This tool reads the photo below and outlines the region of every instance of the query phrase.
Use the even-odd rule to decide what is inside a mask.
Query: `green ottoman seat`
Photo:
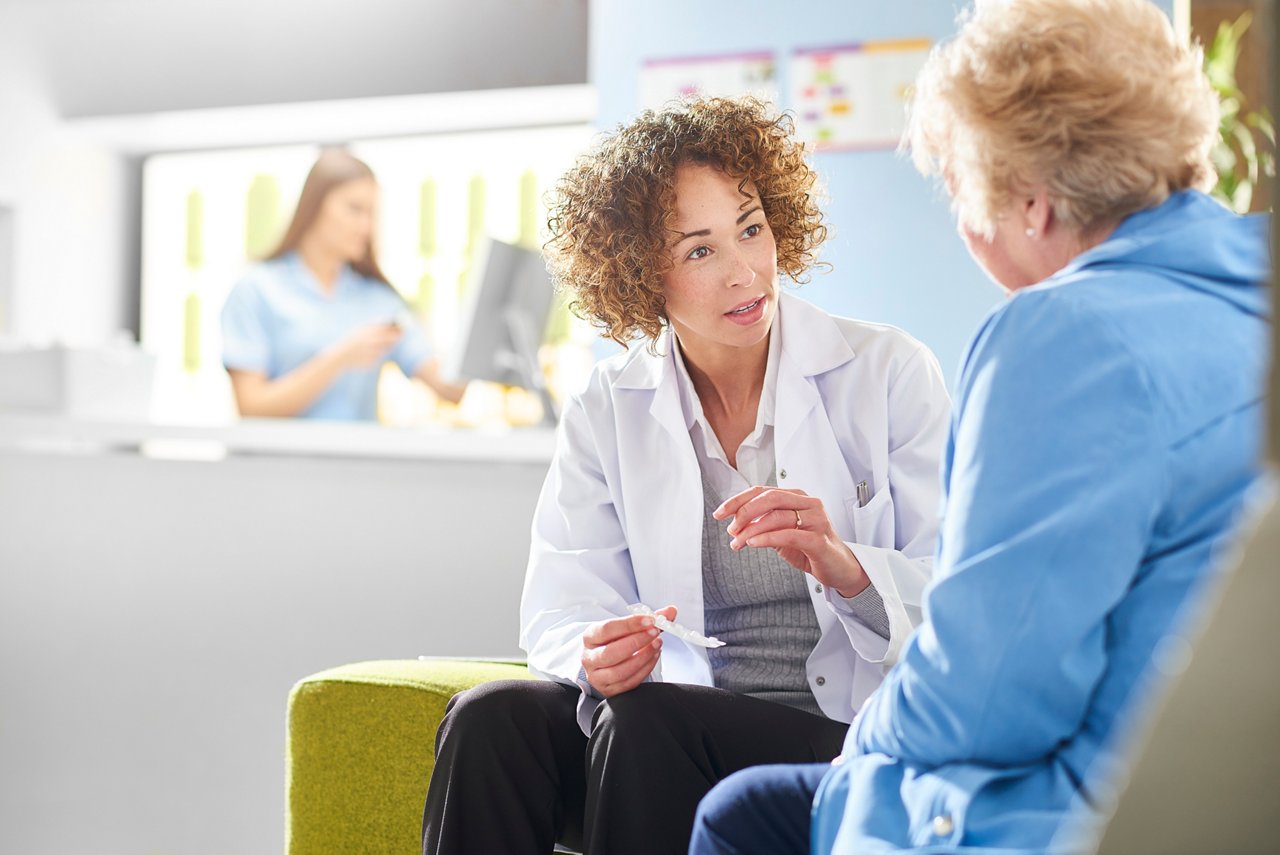
[[[346,665],[314,674],[298,682],[290,693],[288,712],[286,843],[289,855],[329,855],[340,852],[405,855],[421,852],[420,829],[424,799],[434,762],[434,737],[449,699],[458,692],[487,681],[514,678],[533,679],[523,664],[486,660],[439,659],[375,661]]]

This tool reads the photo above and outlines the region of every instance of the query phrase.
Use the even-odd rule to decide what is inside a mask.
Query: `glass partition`
[[[223,423],[236,416],[229,383],[220,361],[219,314],[226,296],[245,270],[273,248],[292,215],[304,178],[321,149],[307,145],[151,155],[143,168],[141,336],[144,347],[157,357],[154,418],[170,423]],[[475,253],[484,235],[533,247],[540,245],[545,223],[544,194],[589,142],[594,131],[588,125],[574,125],[352,141],[347,148],[374,170],[381,188],[376,242],[381,267],[426,328],[437,354],[447,354],[457,338]],[[468,425],[537,423],[542,413],[536,396],[524,390],[474,382],[459,406],[440,402],[423,383],[406,379],[394,366],[386,366],[379,385],[379,422],[394,425]],[[553,395],[559,399],[580,388],[591,368],[593,331],[558,304],[545,333],[541,359]]]

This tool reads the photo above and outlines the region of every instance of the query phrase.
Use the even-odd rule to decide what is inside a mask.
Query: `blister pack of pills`
[[[655,627],[674,636],[692,644],[708,648],[724,647],[726,643],[714,637],[708,637],[669,620],[664,616],[656,613],[650,608],[643,604],[632,604],[627,607],[632,614],[641,614],[653,616]]]

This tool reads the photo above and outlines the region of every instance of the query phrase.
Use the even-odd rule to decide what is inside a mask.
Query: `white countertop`
[[[548,427],[465,429],[389,427],[365,423],[327,422],[292,419],[247,419],[221,425],[186,425],[77,419],[47,415],[0,413],[0,449],[54,453],[95,453],[124,450],[165,458],[216,460],[231,454],[446,460],[548,463],[555,445],[555,432]]]

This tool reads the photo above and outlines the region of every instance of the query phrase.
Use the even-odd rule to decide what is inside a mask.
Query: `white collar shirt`
[[[731,465],[720,441],[709,423],[678,346],[674,350],[676,370],[675,377],[681,405],[692,443],[705,480],[721,502],[753,486],[767,485],[773,478],[776,462],[774,437],[777,365],[780,357],[781,343],[780,325],[775,322],[770,332],[765,375],[758,406],[755,426],[736,451],[736,468]]]

